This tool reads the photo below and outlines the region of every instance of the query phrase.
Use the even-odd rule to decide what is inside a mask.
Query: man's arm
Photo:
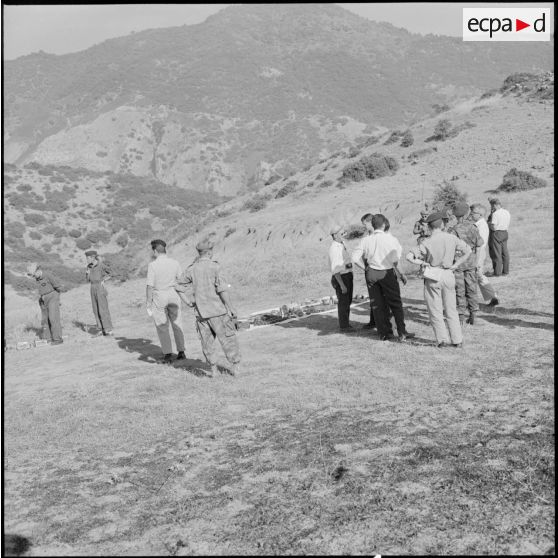
[[[347,293],[347,289],[343,281],[340,273],[335,273],[334,276],[338,283],[341,289],[342,294],[346,294]]]
[[[450,266],[447,269],[454,271],[463,263],[466,261],[472,252],[472,250],[462,239],[457,239],[458,241],[456,248],[463,254]]]
[[[49,273],[48,278],[54,290],[60,293],[63,289],[62,286],[56,277]]]
[[[218,292],[218,294],[227,310],[227,312],[232,318],[236,318],[237,316],[236,310],[234,308],[231,303],[229,293],[226,290]]]

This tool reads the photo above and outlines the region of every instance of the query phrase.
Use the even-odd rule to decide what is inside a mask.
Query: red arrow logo
[[[531,26],[529,25],[531,24],[526,23],[519,19],[516,19],[516,32],[517,32],[524,29]]]

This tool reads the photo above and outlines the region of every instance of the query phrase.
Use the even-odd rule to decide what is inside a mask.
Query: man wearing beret
[[[196,326],[206,360],[211,366],[210,376],[218,372],[215,345],[215,339],[219,340],[226,357],[232,366],[230,372],[234,375],[239,374],[240,352],[236,332],[236,322],[237,314],[229,298],[228,286],[221,274],[219,265],[213,258],[213,244],[208,240],[203,240],[196,245],[199,256],[186,270],[179,281],[179,285],[185,288],[185,292],[179,292],[180,298],[188,305],[195,308],[196,318]]]
[[[110,271],[104,262],[101,262],[95,250],[89,250],[85,252],[87,264],[86,271],[86,279],[91,284],[90,291],[93,311],[96,321],[98,335],[113,336],[113,328],[108,303],[108,294],[104,282],[110,280]]]
[[[331,273],[331,285],[335,290],[338,301],[338,321],[340,331],[347,333],[354,332],[357,330],[351,326],[349,320],[350,312],[350,308],[353,296],[353,280],[352,263],[350,255],[345,245],[343,240],[345,233],[343,226],[336,224],[330,230],[330,234],[332,238],[332,242],[329,249],[329,265]]]
[[[457,220],[455,224],[448,229],[448,233],[453,234],[464,241],[471,249],[471,253],[469,257],[455,269],[454,274],[455,275],[457,308],[461,324],[464,323],[466,314],[468,313],[467,323],[474,324],[479,307],[477,295],[478,282],[476,268],[477,270],[478,251],[483,244],[483,241],[477,228],[471,221],[465,219],[469,213],[469,207],[467,203],[463,202],[459,202],[454,206],[453,213]]]
[[[186,359],[184,351],[185,345],[181,314],[181,300],[176,290],[181,274],[180,264],[175,260],[168,257],[166,253],[166,244],[163,240],[157,239],[151,242],[152,256],[154,260],[148,264],[146,287],[146,304],[148,313],[154,320],[164,356],[163,363],[168,364],[172,362],[173,358],[170,329],[172,325],[177,351],[178,351],[177,360]]]
[[[43,333],[42,337],[48,341],[53,345],[63,344],[60,317],[60,298],[61,286],[57,279],[50,273],[44,272],[39,264],[34,263],[27,266],[27,275],[34,278],[37,282],[39,297],[39,304],[41,309]]]
[[[438,347],[452,346],[458,348],[462,347],[463,336],[459,317],[456,306],[455,279],[453,271],[469,257],[472,251],[466,242],[456,236],[443,231],[443,221],[446,217],[446,213],[434,212],[426,219],[432,231],[432,235],[407,254],[406,259],[410,262],[421,266],[424,274],[424,295],[431,323]],[[460,257],[456,257],[459,252],[463,253]]]

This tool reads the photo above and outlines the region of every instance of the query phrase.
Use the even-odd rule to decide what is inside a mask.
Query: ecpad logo
[[[463,41],[550,41],[550,29],[553,25],[550,8],[516,8],[511,7],[507,8],[463,8]]]

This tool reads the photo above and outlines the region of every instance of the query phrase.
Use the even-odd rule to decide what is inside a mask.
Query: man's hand
[[[341,286],[341,290],[342,294],[347,294],[348,291],[347,290],[346,286]]]
[[[237,314],[235,310],[233,308],[229,308],[228,311],[229,314],[231,318],[235,319],[237,318]]]
[[[399,276],[400,281],[405,285],[407,284],[407,277],[402,273],[400,273]]]

